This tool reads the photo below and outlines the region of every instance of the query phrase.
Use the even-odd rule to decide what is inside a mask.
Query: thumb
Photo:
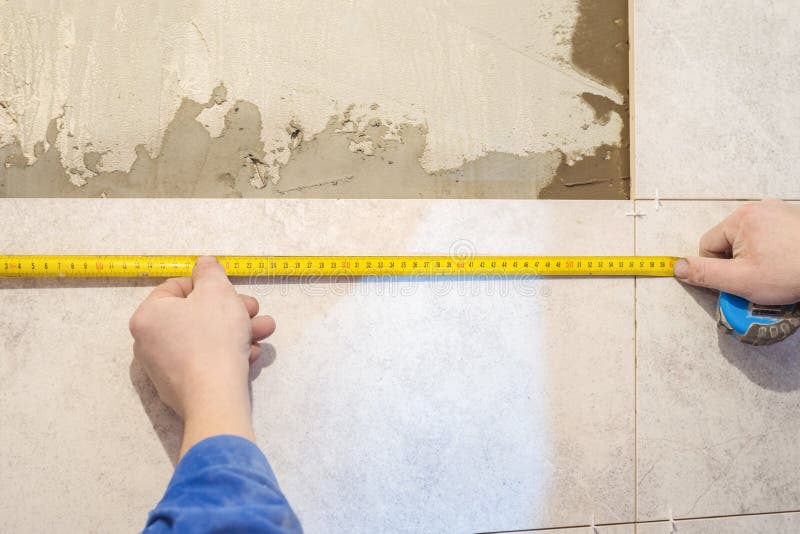
[[[674,270],[675,277],[680,281],[689,284],[718,290],[747,298],[747,294],[751,286],[750,267],[740,259],[727,259],[704,257],[687,257],[679,260],[675,263]]]
[[[219,263],[217,259],[211,256],[201,256],[195,262],[192,274],[193,290],[198,291],[233,288],[226,274],[224,267]]]

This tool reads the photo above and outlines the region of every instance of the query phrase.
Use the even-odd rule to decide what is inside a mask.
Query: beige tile
[[[676,533],[685,534],[716,534],[720,533],[731,534],[794,534],[800,531],[800,513],[779,513],[765,515],[737,516],[718,518],[676,521],[675,526],[676,530],[668,523],[637,524],[637,534],[672,534]]]
[[[260,442],[308,531],[478,531],[562,526],[633,520],[633,283],[629,280],[363,280],[309,284],[254,281],[239,288],[257,295],[279,323],[263,367],[253,371],[254,414]],[[0,348],[0,440],[6,484],[0,486],[0,512],[9,530],[43,531],[139,528],[167,483],[181,428],[129,366],[131,345],[126,320],[149,289],[145,284],[65,281],[27,283],[0,280]],[[50,201],[6,200],[0,203],[0,250],[17,252],[308,253],[426,253],[473,250],[479,253],[630,254],[633,236],[629,202],[430,201]]]
[[[796,67],[798,60],[796,43],[800,40],[800,4],[791,0],[765,2],[745,1],[710,4],[693,0],[635,0],[633,4],[633,118],[635,137],[635,198],[654,198],[657,192],[663,198],[702,198],[739,199],[769,196],[800,199],[800,182],[795,163],[800,157],[800,107],[795,104],[800,96],[800,72]]]
[[[673,279],[638,279],[637,284],[637,492],[638,520],[665,519],[671,510],[675,517],[709,516],[797,509],[800,502],[800,386],[800,335],[772,347],[752,348],[718,331],[716,324],[716,292],[682,286]],[[664,202],[658,211],[651,202],[638,202],[638,209],[648,213],[637,222],[637,250],[638,254],[694,255],[700,235],[734,209],[738,203],[704,202]]]

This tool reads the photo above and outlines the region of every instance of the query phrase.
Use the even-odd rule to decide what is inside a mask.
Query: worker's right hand
[[[676,262],[674,270],[676,278],[685,283],[716,289],[743,297],[752,302],[765,305],[780,304],[791,304],[800,301],[800,208],[779,200],[771,199],[744,205],[704,235],[700,242],[700,256],[684,258]]]

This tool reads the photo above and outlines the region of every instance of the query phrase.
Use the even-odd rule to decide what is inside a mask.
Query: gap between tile
[[[717,515],[685,517],[673,519],[676,524],[693,521],[724,519],[750,517],[768,516],[786,514],[800,514],[800,509],[795,510],[784,510],[768,512],[760,512],[739,514]],[[503,531],[492,531],[477,533],[480,534],[502,534],[529,533],[566,530],[585,529],[590,528],[592,524],[582,524],[557,527],[545,527],[530,529]],[[647,525],[664,523],[668,523],[670,519],[655,519],[631,522],[596,523],[594,526],[600,528],[620,526],[633,526],[635,530],[638,525]]]
[[[634,521],[638,520],[638,333],[637,298],[638,278],[634,276],[633,285],[633,319],[634,323],[633,327],[634,385],[634,398],[633,402],[634,416],[634,443],[633,466],[634,479],[633,484],[633,503]],[[637,255],[637,223],[638,217],[633,217],[633,256]],[[638,201],[634,199],[633,203],[634,209],[634,213],[638,213]],[[636,534],[636,528],[634,525],[634,534]]]

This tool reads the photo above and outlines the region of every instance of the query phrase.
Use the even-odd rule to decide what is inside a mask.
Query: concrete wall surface
[[[569,0],[487,2],[472,0],[383,0],[217,1],[205,0],[118,2],[35,0],[22,2],[3,1],[0,17],[0,148],[0,196],[174,196],[515,197],[535,197],[558,176],[589,197],[625,195],[627,184],[616,150],[623,145],[627,83],[625,0],[614,0],[598,11],[593,1]],[[588,157],[593,163],[591,176],[574,177],[574,165]]]

